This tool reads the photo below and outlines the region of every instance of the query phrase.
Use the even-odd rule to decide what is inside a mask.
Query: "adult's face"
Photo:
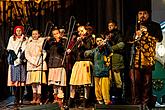
[[[144,23],[145,22],[149,19],[149,13],[146,11],[139,11],[138,14],[138,22]]]

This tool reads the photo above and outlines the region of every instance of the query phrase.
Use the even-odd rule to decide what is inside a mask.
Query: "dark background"
[[[33,2],[35,1],[26,2],[27,6],[29,6],[27,10],[28,10],[29,14],[25,15],[19,15],[13,14],[14,12],[12,7],[14,2],[11,2],[11,7],[9,7],[6,11],[4,7],[10,2],[7,2],[3,1],[3,7],[0,7],[4,9],[1,15],[2,20],[0,20],[0,99],[3,98],[7,97],[9,94],[9,89],[7,86],[7,68],[8,66],[6,60],[6,54],[5,49],[7,45],[9,37],[12,35],[14,26],[19,25],[23,25],[27,30],[28,26],[32,27],[29,29],[33,29],[35,28],[39,29],[43,36],[47,32],[46,28],[46,24],[50,21],[54,24],[54,26],[60,27],[64,27],[67,32],[69,25],[69,21],[71,16],[75,16],[76,24],[84,25],[89,24],[93,26],[97,34],[101,33],[105,31],[107,27],[107,21],[110,19],[115,19],[118,23],[119,28],[122,32],[124,36],[127,29],[127,28],[130,24],[135,23],[136,13],[138,8],[142,5],[150,9],[151,9],[151,0],[58,0],[58,4],[57,2],[52,2],[53,6],[51,6],[48,4],[44,2],[38,3]],[[31,30],[26,34],[30,35],[31,34]],[[24,10],[18,9],[20,13]],[[22,19],[26,17],[26,20]],[[44,14],[42,13],[44,10]],[[37,8],[35,7],[38,6]]]

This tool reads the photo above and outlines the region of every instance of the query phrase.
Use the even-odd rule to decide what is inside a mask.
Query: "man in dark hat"
[[[131,91],[132,95],[131,99],[132,104],[141,104],[143,108],[144,109],[146,108],[144,107],[151,108],[152,106],[151,102],[152,94],[152,72],[154,68],[155,62],[155,57],[156,51],[155,53],[156,46],[156,42],[158,42],[162,41],[163,36],[161,31],[160,24],[157,23],[151,20],[151,10],[145,8],[141,8],[138,10],[137,17],[137,22],[135,26],[131,27],[130,28],[127,32],[126,34],[127,40],[126,38],[127,43],[131,48],[130,71],[129,73],[131,82]]]

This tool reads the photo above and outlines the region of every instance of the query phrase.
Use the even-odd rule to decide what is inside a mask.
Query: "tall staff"
[[[71,16],[70,19],[68,33],[67,34],[69,37],[66,47],[66,50],[68,49],[70,42],[72,38],[73,30],[75,26],[76,21],[74,16]],[[63,65],[66,57],[67,51],[66,52],[65,50],[64,56],[62,61],[62,65]],[[73,23],[72,28],[71,26],[72,20],[74,20]],[[71,31],[70,33],[70,29],[71,27]]]

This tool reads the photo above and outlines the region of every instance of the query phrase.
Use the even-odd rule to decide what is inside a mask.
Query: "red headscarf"
[[[15,26],[14,30],[14,34],[16,34],[16,29],[19,28],[23,31],[21,32],[24,33],[24,27],[22,26]]]
[[[24,27],[22,26],[15,26],[14,31],[14,40],[17,38],[15,37],[20,38],[22,37],[20,36],[16,36],[16,29],[19,28],[21,29],[22,33],[24,33]]]

